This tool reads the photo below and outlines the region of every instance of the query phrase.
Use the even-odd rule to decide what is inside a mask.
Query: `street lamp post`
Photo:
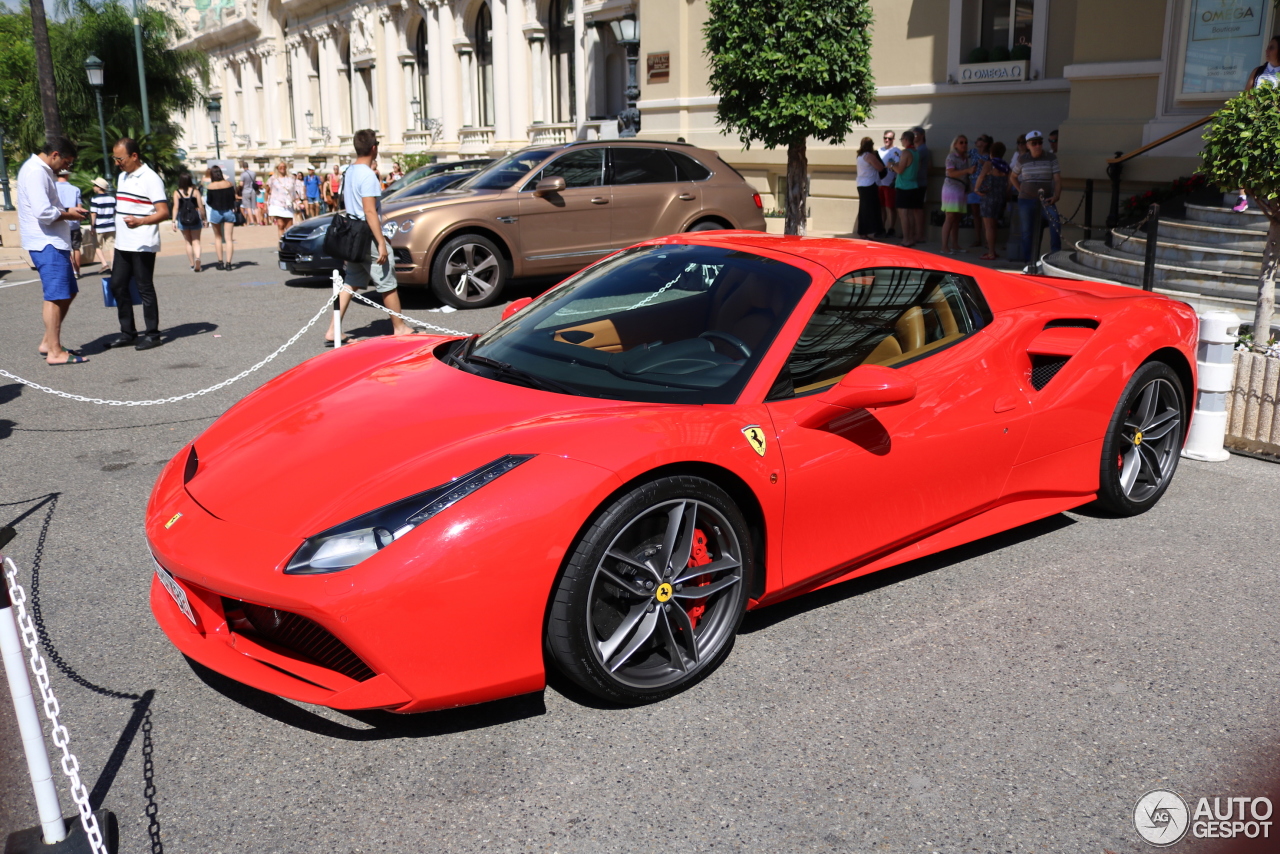
[[[109,182],[113,176],[105,129],[101,92],[104,80],[104,62],[94,55],[91,54],[84,62],[89,84],[94,91],[96,99],[99,122],[103,161],[103,171]]]
[[[326,144],[330,141],[331,134],[330,129],[326,126],[314,126],[313,121],[314,117],[314,113],[309,109],[303,114],[309,131],[319,137],[323,138]]]
[[[15,209],[11,201],[10,186],[5,158],[3,149],[5,132],[3,127],[0,127],[0,191],[3,195],[3,211],[12,211]]]
[[[421,129],[421,100],[415,95],[410,102],[411,110],[413,117],[413,130],[417,131]]]
[[[220,99],[210,99],[207,103],[207,112],[213,128],[215,141],[215,158],[221,160],[220,149],[220,141],[218,131],[221,115],[221,110]]]
[[[151,132],[148,95],[145,74],[143,39],[138,7],[138,0],[133,0],[133,22],[141,99],[141,104],[143,119],[144,133],[149,136]]]
[[[250,134],[238,134],[237,131],[238,125],[234,121],[229,124],[232,138],[236,140],[241,145],[247,147],[249,146],[252,140]]]
[[[627,108],[618,118],[620,137],[626,138],[635,137],[640,127],[641,118],[637,105],[637,100],[640,93],[637,77],[637,69],[639,45],[639,33],[638,22],[634,16],[628,16],[611,21],[610,25],[615,41],[626,50],[628,69],[628,82],[625,91],[627,102]]]

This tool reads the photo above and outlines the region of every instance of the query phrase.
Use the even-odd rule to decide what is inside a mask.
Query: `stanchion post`
[[[1044,196],[1044,190],[1038,192],[1038,197],[1032,224],[1033,234],[1033,243],[1032,256],[1029,260],[1029,269],[1034,274],[1042,273],[1041,258],[1043,238]]]
[[[1200,326],[1197,359],[1198,388],[1195,409],[1182,456],[1201,461],[1222,462],[1231,456],[1224,448],[1227,420],[1226,401],[1234,386],[1233,354],[1238,334],[1240,320],[1234,313],[1227,311],[1209,311],[1199,316]]]
[[[1143,282],[1142,289],[1148,292],[1153,291],[1155,281],[1160,205],[1154,203],[1149,207],[1144,258]]]
[[[334,338],[333,348],[338,349],[342,344],[341,315],[340,300],[343,283],[343,279],[339,270],[333,270],[331,279],[333,288],[333,316]]]
[[[53,844],[67,839],[67,829],[63,819],[41,724],[24,658],[22,645],[9,593],[9,586],[3,574],[3,555],[0,553],[0,651],[18,721],[19,729],[34,791],[45,844]],[[0,529],[0,549],[12,536],[12,528]]]
[[[1094,179],[1086,179],[1085,184],[1084,215],[1084,240],[1092,240],[1093,213]]]

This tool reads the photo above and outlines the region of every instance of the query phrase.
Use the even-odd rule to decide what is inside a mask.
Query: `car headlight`
[[[506,455],[440,486],[378,508],[318,534],[306,540],[283,571],[287,574],[318,574],[340,571],[358,564],[436,515],[495,479],[531,459],[535,455]]]
[[[386,238],[393,238],[398,232],[400,228],[399,223],[391,221],[383,225],[382,232]]]

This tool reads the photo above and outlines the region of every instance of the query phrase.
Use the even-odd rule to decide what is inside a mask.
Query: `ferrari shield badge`
[[[165,529],[169,529],[181,518],[183,514],[179,512],[174,515],[165,525]]]
[[[764,457],[766,450],[766,438],[765,434],[759,425],[750,425],[742,428],[742,432],[747,439],[750,446],[759,456]]]

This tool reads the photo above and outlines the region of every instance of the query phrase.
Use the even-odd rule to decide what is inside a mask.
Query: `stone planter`
[[[1234,354],[1235,376],[1234,390],[1228,395],[1227,405],[1228,419],[1226,443],[1228,448],[1280,458],[1280,358],[1238,351]]]

